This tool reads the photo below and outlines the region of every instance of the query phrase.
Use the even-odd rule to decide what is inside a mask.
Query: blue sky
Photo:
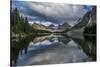
[[[32,22],[40,23],[40,22],[46,25],[50,25],[52,23],[56,25],[59,24],[65,23],[65,22],[71,25],[75,25],[73,24],[77,23],[77,21],[78,19],[83,17],[83,16],[86,12],[91,10],[92,6],[88,5],[77,5],[69,4],[65,4],[61,3],[63,4],[53,3],[40,2],[28,1],[13,1],[12,5],[15,9],[15,7],[19,9],[21,15],[26,16],[28,17],[29,23],[34,23]]]

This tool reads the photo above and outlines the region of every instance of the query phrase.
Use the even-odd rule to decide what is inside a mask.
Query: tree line
[[[28,22],[28,18],[27,17],[23,17],[22,14],[21,16],[17,8],[16,8],[12,10],[11,9],[10,16],[11,14],[10,18],[11,22],[10,20],[11,26],[11,30],[12,32],[17,34],[26,33],[27,34],[32,32],[32,28],[29,24]]]
[[[11,33],[14,34],[22,35],[25,34],[29,34],[27,35],[34,33],[34,34],[41,33],[51,33],[48,31],[41,30],[33,29],[33,27],[28,23],[28,19],[29,18],[25,17],[22,16],[17,8],[13,8],[12,10],[11,8],[10,15],[10,19],[11,29]]]

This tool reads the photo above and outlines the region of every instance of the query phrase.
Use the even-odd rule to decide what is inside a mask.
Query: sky
[[[12,5],[13,8],[18,8],[18,11],[19,9],[21,15],[29,17],[28,18],[30,24],[31,22],[31,24],[35,22],[36,23],[41,23],[47,26],[53,23],[53,24],[57,25],[60,24],[67,23],[72,26],[77,23],[78,19],[82,18],[86,13],[87,12],[91,10],[92,8],[92,6],[88,5],[81,5],[71,4],[55,3],[41,2],[27,1],[17,1],[13,0]]]

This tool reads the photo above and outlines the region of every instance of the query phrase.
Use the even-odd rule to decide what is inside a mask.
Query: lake
[[[29,36],[22,39],[12,39],[11,42],[11,65],[14,66],[19,66],[36,65],[53,64],[71,63],[82,62],[87,62],[96,61],[96,37],[94,36],[80,36],[80,38],[68,36],[64,34],[48,34],[50,35],[36,36]]]

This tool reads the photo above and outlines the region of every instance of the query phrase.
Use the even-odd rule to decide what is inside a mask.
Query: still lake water
[[[96,37],[92,36],[91,37],[89,36],[82,36],[82,38],[78,38],[70,37],[66,35],[50,34],[52,35],[41,36],[27,37],[21,40],[16,39],[11,42],[11,65],[17,66],[21,66],[34,65],[51,64],[70,63],[77,62],[81,62],[96,61]]]

